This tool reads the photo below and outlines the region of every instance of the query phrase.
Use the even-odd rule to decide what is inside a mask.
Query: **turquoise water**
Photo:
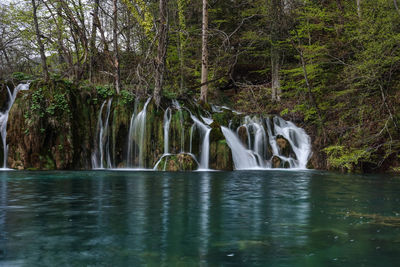
[[[256,171],[180,173],[101,171],[71,172],[11,172],[0,172],[0,266],[238,266],[396,266],[400,261],[400,177],[348,175],[311,171]]]

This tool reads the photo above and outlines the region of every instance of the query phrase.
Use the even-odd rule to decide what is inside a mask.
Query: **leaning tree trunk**
[[[114,70],[115,88],[118,95],[120,92],[120,85],[121,87],[120,80],[120,75],[119,56],[118,41],[117,36],[118,38],[117,19],[118,10],[117,5],[117,0],[113,0],[113,40],[114,52],[113,56],[114,64]]]
[[[167,50],[168,28],[167,11],[168,13],[167,6],[167,0],[159,0],[159,10],[160,22],[158,36],[158,45],[156,63],[155,80],[154,97],[156,105],[159,106],[161,99],[161,94],[163,86],[165,69],[165,65]]]
[[[33,13],[33,17],[36,35],[37,41],[39,48],[40,55],[41,59],[41,63],[43,71],[44,79],[47,81],[49,78],[49,76],[47,64],[47,60],[46,58],[44,45],[41,39],[41,34],[39,28],[37,14],[37,10],[38,4],[37,6],[35,0],[32,0]]]
[[[207,102],[208,86],[207,82],[208,80],[208,51],[207,47],[208,39],[208,15],[207,0],[203,0],[203,7],[202,28],[202,61],[201,82],[201,91],[200,100],[205,103]]]

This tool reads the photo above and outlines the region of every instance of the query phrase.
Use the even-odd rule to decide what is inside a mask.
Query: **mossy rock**
[[[192,171],[198,169],[198,164],[194,158],[190,154],[184,153],[180,153],[178,154],[174,154],[163,156],[163,157],[157,167],[157,170],[162,171]]]
[[[290,168],[290,166],[289,162],[286,161],[277,156],[273,156],[271,160],[272,168]]]
[[[209,166],[211,169],[228,171],[232,171],[234,163],[233,165],[232,153],[230,148],[227,144],[225,140],[218,140],[220,141],[211,142],[210,145],[210,157]]]
[[[278,135],[276,138],[276,142],[279,148],[280,154],[286,157],[292,157],[290,158],[296,159],[296,155],[293,150],[288,140],[281,135]]]
[[[230,148],[226,142],[225,138],[220,127],[216,128],[213,128],[210,133],[210,163],[209,165],[211,169],[220,170],[224,170],[229,171],[233,170],[233,164],[232,153]]]

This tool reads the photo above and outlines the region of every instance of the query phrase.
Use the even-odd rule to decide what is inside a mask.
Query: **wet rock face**
[[[291,157],[295,159],[296,159],[296,154],[294,153],[292,148],[288,140],[282,136],[280,135],[278,135],[276,139],[276,141],[280,151],[280,154],[286,157]]]
[[[282,159],[278,156],[273,156],[271,161],[272,167],[273,168],[290,168],[290,166],[289,162],[286,161]]]
[[[245,126],[240,126],[238,130],[238,134],[239,138],[242,142],[243,145],[247,148],[248,148],[248,134],[247,130]]]
[[[190,154],[184,153],[178,153],[180,154],[171,155],[167,155],[162,158],[157,167],[157,170],[162,171],[192,171],[197,169],[198,168],[198,164],[194,158]]]

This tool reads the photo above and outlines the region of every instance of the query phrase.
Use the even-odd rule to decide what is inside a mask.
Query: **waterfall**
[[[235,169],[252,169],[259,168],[256,157],[255,156],[251,150],[247,150],[242,144],[242,143],[234,132],[228,128],[221,125],[221,129],[226,139],[228,146],[231,148],[233,161],[234,161]]]
[[[167,108],[164,114],[164,120],[163,124],[164,132],[164,154],[168,154],[169,150],[169,130],[172,116],[171,115],[171,109],[169,108]]]
[[[311,146],[310,137],[306,134],[304,130],[296,126],[291,122],[286,121],[279,117],[273,117],[273,126],[269,118],[265,119],[266,133],[262,118],[246,116],[242,125],[237,128],[236,133],[230,129],[222,126],[221,129],[226,139],[228,145],[231,149],[234,163],[236,169],[248,169],[271,168],[272,164],[272,158],[275,156],[279,157],[283,162],[288,162],[290,168],[294,168],[305,169],[311,152]],[[278,145],[277,140],[277,136],[281,136],[287,140],[296,157],[288,157],[283,155]],[[244,145],[238,136],[240,127],[246,128],[248,150]],[[269,151],[269,146],[272,151]]]
[[[311,142],[310,138],[303,129],[298,127],[291,122],[290,121],[286,121],[279,117],[274,117],[273,122],[274,120],[274,129],[276,135],[282,135],[286,139],[287,139],[291,146],[296,156],[297,160],[292,161],[293,166],[290,167],[294,168],[302,168],[302,169],[306,168],[307,163],[309,158],[311,154]]]
[[[3,148],[3,165],[1,169],[7,169],[8,147],[7,142],[6,144],[7,130],[7,125],[9,113],[15,101],[18,92],[22,90],[29,90],[29,83],[25,83],[27,84],[18,84],[14,89],[14,90],[12,94],[8,86],[6,86],[8,95],[8,100],[5,111],[4,112],[0,112],[0,132],[2,140]]]
[[[191,126],[190,131],[190,147],[189,152],[192,153],[192,145],[193,137],[194,129],[196,124],[195,123]]]
[[[128,168],[135,167],[144,168],[144,151],[146,128],[146,117],[147,107],[151,99],[151,97],[147,99],[142,110],[135,117],[135,112],[132,114],[129,131],[128,140],[127,165]],[[137,166],[134,165],[136,158],[138,158],[138,162]],[[136,144],[135,148],[132,144]]]
[[[179,152],[184,152],[184,136],[185,138],[184,126],[183,113],[180,105],[178,101],[174,99],[172,102],[174,107],[178,110],[180,118],[181,126],[182,124],[181,133],[181,151]]]
[[[202,144],[201,148],[201,152],[199,170],[205,170],[209,169],[209,137],[211,130],[212,129],[201,122],[201,121],[192,114],[191,113],[191,117],[197,127],[195,127],[201,131],[202,140],[201,143]],[[192,132],[191,135],[192,137]]]
[[[108,168],[112,168],[109,147],[110,144],[108,131],[109,125],[109,119],[111,108],[112,98],[108,100],[107,107],[106,118],[104,124],[103,122],[102,115],[105,104],[107,100],[102,103],[98,117],[97,128],[98,135],[97,136],[97,147],[92,154],[92,168],[97,169],[104,169],[104,148],[106,147],[105,151],[106,157],[106,164]]]
[[[170,155],[169,152],[169,130],[172,116],[171,115],[171,110],[169,107],[165,110],[164,115],[163,127],[164,131],[164,153],[157,162],[153,168],[155,170],[157,170],[158,166],[163,158]],[[163,170],[164,171],[165,171],[167,160],[166,161],[164,165]]]

